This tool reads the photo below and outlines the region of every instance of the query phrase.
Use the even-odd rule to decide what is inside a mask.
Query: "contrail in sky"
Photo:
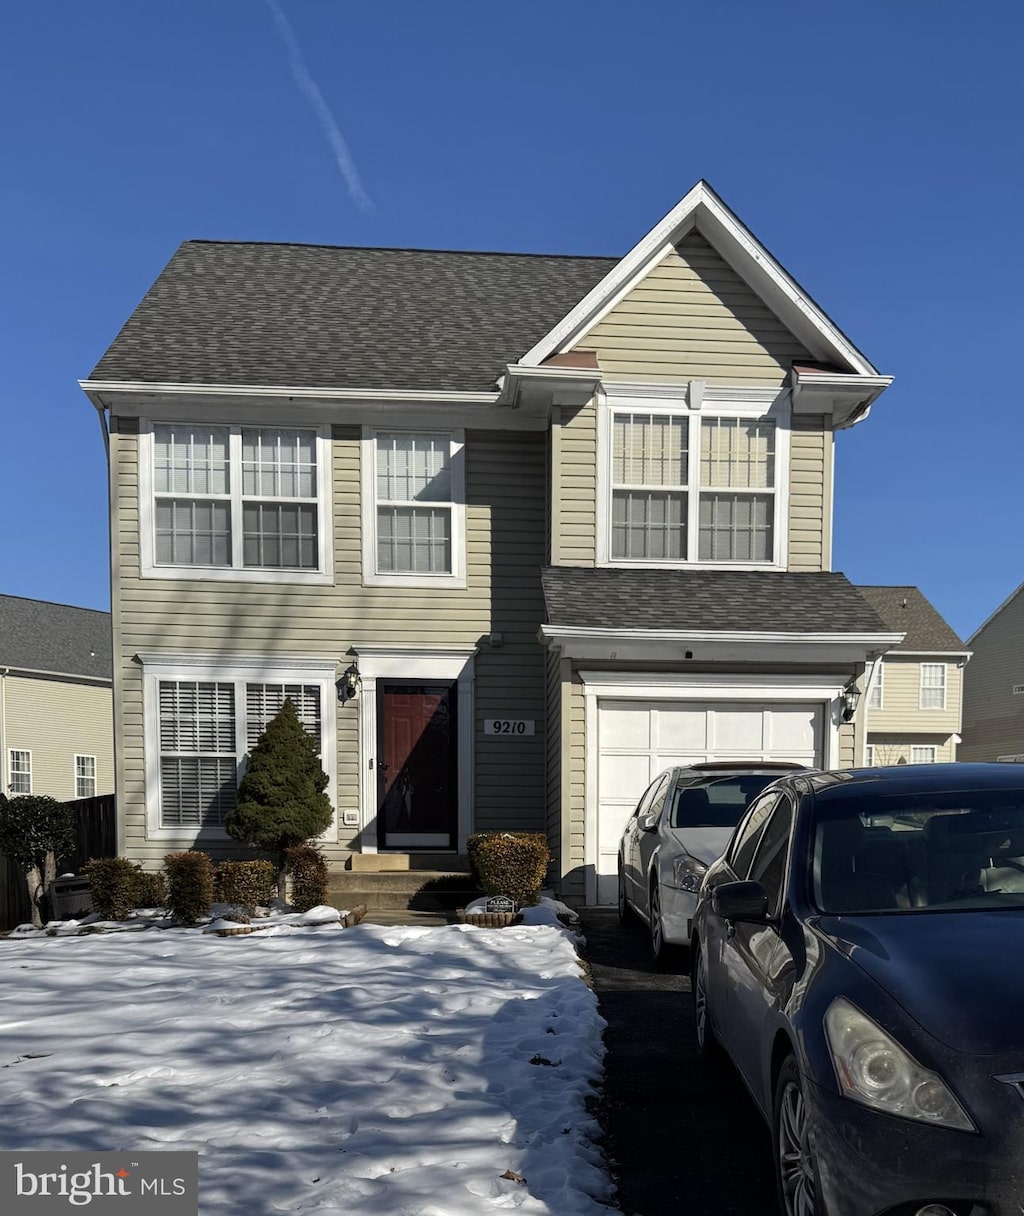
[[[349,149],[338,125],[316,82],[312,78],[294,32],[277,0],[265,0],[283,40],[287,51],[290,70],[296,83],[311,105],[332,148],[338,168],[347,186],[352,199],[361,210],[372,211],[373,204],[363,187]]]

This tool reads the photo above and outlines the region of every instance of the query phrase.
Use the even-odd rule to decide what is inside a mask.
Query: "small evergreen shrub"
[[[467,842],[467,854],[474,877],[487,895],[508,895],[520,906],[536,904],[545,879],[550,858],[546,836],[540,833],[514,833],[490,832],[471,835]]]
[[[292,894],[291,905],[294,910],[301,912],[326,903],[327,891],[328,867],[320,851],[313,845],[306,843],[290,847],[286,852],[287,865],[292,879]]]
[[[165,855],[164,859],[168,885],[167,905],[174,920],[187,924],[193,924],[209,915],[213,897],[214,868],[211,857],[203,852],[193,850]]]
[[[42,927],[44,905],[48,913],[50,887],[57,875],[59,862],[73,851],[75,836],[75,816],[71,807],[46,795],[23,795],[8,799],[0,790],[0,851],[23,872],[32,912],[32,922],[37,927]]]
[[[137,905],[136,898],[142,873],[140,867],[123,857],[90,859],[84,868],[89,880],[92,905],[95,913],[105,920],[125,921]]]
[[[223,861],[216,869],[216,894],[218,902],[237,905],[250,912],[258,906],[267,906],[273,901],[276,884],[276,868],[271,861],[263,859],[243,861],[239,860]]]
[[[156,908],[166,906],[167,890],[166,881],[163,873],[143,870],[141,866],[136,866],[133,882],[133,899],[135,908]]]

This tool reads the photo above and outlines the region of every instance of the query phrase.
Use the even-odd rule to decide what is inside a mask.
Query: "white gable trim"
[[[801,288],[704,181],[699,181],[681,201],[539,342],[520,359],[520,365],[535,366],[577,344],[644,276],[653,264],[695,227],[725,260],[818,360],[836,363],[859,375],[878,376],[875,368]]]

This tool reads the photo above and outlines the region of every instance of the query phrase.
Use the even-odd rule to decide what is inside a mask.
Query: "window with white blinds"
[[[935,763],[937,758],[937,748],[933,745],[914,745],[909,748],[910,764]]]
[[[920,669],[920,696],[919,705],[921,709],[945,709],[946,703],[946,664],[922,663]]]
[[[233,570],[319,571],[323,565],[320,525],[323,491],[318,462],[318,437],[316,431],[303,429],[158,423],[152,427],[153,565]]]
[[[237,772],[234,683],[228,682],[199,681],[159,681],[159,722],[161,826],[191,828],[222,827],[236,800]]]
[[[246,738],[247,750],[251,751],[265,728],[281,709],[286,699],[291,701],[304,728],[316,742],[319,749],[321,739],[320,686],[308,684],[285,684],[247,683],[246,688]]]
[[[698,562],[765,565],[777,561],[776,524],[779,458],[776,421],[772,418],[722,415],[673,408],[632,410],[616,407],[611,410],[610,445],[611,505],[608,548],[610,560],[652,563]]]
[[[373,489],[375,501],[376,573],[386,575],[451,575],[454,571],[455,512],[460,497],[452,471],[456,447],[451,433],[403,433],[377,432],[373,437],[374,459]]]
[[[84,755],[76,755],[74,759],[75,769],[75,799],[90,798],[96,795],[96,756]]]

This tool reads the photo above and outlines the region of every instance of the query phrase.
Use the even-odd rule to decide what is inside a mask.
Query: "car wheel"
[[[623,870],[620,864],[618,871],[617,894],[617,904],[618,920],[621,925],[626,925],[632,920],[633,912],[626,895],[625,881]]]
[[[813,1139],[801,1076],[793,1056],[788,1056],[782,1065],[776,1085],[774,1100],[773,1139],[776,1178],[780,1212],[785,1216],[823,1216]]]
[[[702,951],[694,944],[691,972],[691,988],[693,1004],[694,1027],[697,1057],[704,1064],[717,1064],[721,1059],[721,1050],[715,1037],[711,1023],[707,999],[707,970]]]

